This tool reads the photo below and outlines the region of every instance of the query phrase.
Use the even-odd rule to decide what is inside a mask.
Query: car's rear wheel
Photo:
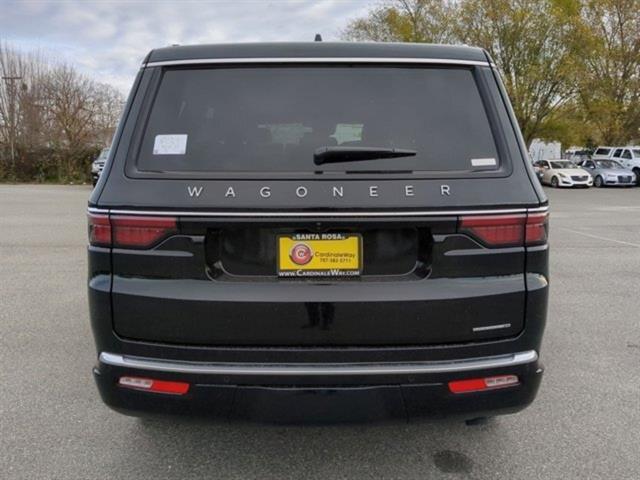
[[[551,180],[551,185],[553,188],[557,188],[559,184],[558,178],[555,175]]]
[[[635,168],[634,167],[633,172],[635,175],[635,183],[636,185],[640,185],[640,168]]]
[[[603,186],[603,181],[602,177],[598,175],[594,180],[594,186],[599,188]]]

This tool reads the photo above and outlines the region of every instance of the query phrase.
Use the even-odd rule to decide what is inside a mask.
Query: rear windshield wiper
[[[416,156],[417,152],[413,150],[389,148],[365,147],[341,147],[322,147],[315,150],[314,155],[314,163],[318,165],[330,163],[334,163],[380,159]]]

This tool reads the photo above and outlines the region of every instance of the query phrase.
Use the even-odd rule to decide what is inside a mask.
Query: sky
[[[99,81],[111,84],[126,94],[143,59],[150,49],[175,44],[189,44],[272,41],[312,41],[316,33],[321,33],[324,40],[339,40],[341,31],[351,19],[363,16],[376,0],[216,0],[96,1],[66,0],[51,1],[39,0],[0,0],[0,41],[23,51],[37,51],[58,61],[70,63],[83,73]]]

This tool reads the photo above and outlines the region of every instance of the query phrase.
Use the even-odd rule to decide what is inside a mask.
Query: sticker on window
[[[357,142],[362,141],[362,133],[364,125],[362,124],[337,124],[334,133],[330,137],[335,139],[338,145],[341,145],[348,142]]]
[[[471,165],[474,167],[492,167],[497,165],[496,159],[494,158],[474,158],[476,159],[471,159]]]
[[[186,152],[187,141],[188,135],[184,134],[167,134],[163,135],[156,135],[154,143],[153,152],[154,155],[184,155]]]
[[[283,145],[299,145],[302,138],[307,134],[313,131],[311,127],[307,127],[300,123],[293,123],[291,124],[264,124],[257,126],[262,129],[267,129],[270,133],[272,143]]]

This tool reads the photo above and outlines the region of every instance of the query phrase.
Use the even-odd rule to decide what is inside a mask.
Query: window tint
[[[464,68],[344,67],[260,67],[173,69],[165,71],[141,143],[136,167],[142,171],[224,172],[277,171],[283,172],[342,171],[460,171],[482,166],[482,170],[499,168],[498,154],[488,119],[472,71]],[[417,155],[412,157],[355,161],[318,166],[313,163],[314,150],[326,146],[395,148],[416,150]]]
[[[613,157],[617,157],[616,158],[620,157],[622,153],[622,149],[617,149],[613,155]]]
[[[610,149],[606,148],[598,148],[595,152],[594,154],[597,155],[609,155],[610,151]]]
[[[626,159],[630,159],[632,158],[631,153],[630,151],[625,149],[622,155],[622,158]]]
[[[596,165],[600,168],[611,169],[616,169],[621,168],[620,164],[618,162],[611,160],[603,160],[599,161],[595,161]]]
[[[575,167],[571,162],[565,161],[552,161],[551,163],[550,161],[552,169],[566,169],[575,168]]]

